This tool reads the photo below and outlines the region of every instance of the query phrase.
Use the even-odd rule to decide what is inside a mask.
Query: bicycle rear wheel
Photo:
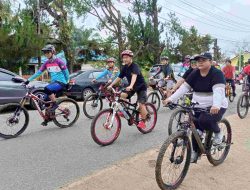
[[[68,98],[65,98],[58,100],[58,107],[55,111],[55,116],[53,120],[54,124],[61,128],[65,128],[70,127],[78,120],[80,112],[80,109],[76,101],[72,99]]]
[[[230,124],[226,119],[222,119],[222,120],[218,122],[218,124],[222,133],[223,133],[223,139],[222,144],[215,146],[212,143],[213,139],[212,132],[210,135],[209,133],[210,137],[211,140],[207,141],[210,143],[209,146],[209,150],[207,154],[207,157],[209,161],[212,165],[216,166],[224,162],[229,152],[231,144],[232,137],[232,133]]]
[[[150,103],[146,102],[145,104],[147,112],[148,112],[146,121],[145,123],[146,127],[144,128],[137,127],[137,128],[141,133],[145,134],[151,132],[154,128],[156,124],[157,120],[157,111],[154,105]]]
[[[7,139],[14,138],[18,136],[22,133],[24,132],[28,125],[29,121],[29,116],[28,111],[24,108],[19,105],[21,104],[7,104],[0,108],[0,124],[1,122],[0,131],[0,137]]]
[[[150,92],[147,97],[147,102],[152,103],[155,107],[157,111],[159,110],[160,106],[161,103],[160,98],[157,92]]]
[[[91,126],[91,135],[93,140],[98,144],[104,146],[112,144],[118,137],[120,133],[121,127],[121,122],[120,118],[116,112],[115,116],[113,113],[113,109],[108,108],[110,109],[105,109],[99,112],[96,116],[92,121]]]
[[[100,97],[95,93],[93,94],[92,94],[86,97],[83,104],[83,111],[86,117],[89,117],[87,118],[93,119],[95,115],[97,115],[98,112],[102,110],[103,106],[103,102],[101,97]]]
[[[178,131],[170,136],[164,143],[161,148],[158,155],[156,163],[155,174],[156,180],[159,187],[163,190],[170,190],[178,188],[180,184],[181,184],[185,177],[189,168],[191,155],[191,144],[189,139],[187,135],[186,136],[184,131]]]
[[[240,96],[237,103],[237,113],[240,118],[243,119],[247,116],[249,107],[249,100],[248,95],[244,94],[240,95]]]

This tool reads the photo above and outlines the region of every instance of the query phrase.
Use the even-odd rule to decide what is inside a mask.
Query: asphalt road
[[[90,127],[91,121],[84,116],[81,108],[81,114],[79,119],[75,125],[71,128],[61,129],[57,127],[52,123],[45,127],[39,125],[42,121],[37,112],[33,111],[29,111],[31,121],[27,129],[22,135],[14,139],[6,140],[0,138],[0,190],[46,190],[57,189],[65,184],[90,173],[95,170],[103,168],[117,161],[161,144],[167,138],[167,126],[171,111],[165,108],[161,108],[158,113],[158,121],[154,131],[148,134],[144,135],[139,132],[135,126],[129,126],[123,121],[122,128],[119,138],[112,145],[105,147],[98,146],[92,139],[90,133]],[[236,108],[237,96],[233,103],[230,103],[226,115],[236,114]]]

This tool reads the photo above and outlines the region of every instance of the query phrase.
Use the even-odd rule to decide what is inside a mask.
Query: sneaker
[[[199,159],[199,154],[197,152],[193,151],[192,150],[191,156],[190,163],[197,163],[198,157]]]
[[[233,93],[233,96],[236,97],[236,93]]]
[[[142,129],[145,129],[146,127],[145,121],[141,120],[141,122],[140,120],[137,126],[138,127]]]
[[[223,137],[223,135],[220,131],[219,133],[215,133],[215,135],[213,141],[213,145],[218,145],[222,143]]]

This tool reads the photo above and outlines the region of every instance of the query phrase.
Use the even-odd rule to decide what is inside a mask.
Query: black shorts
[[[131,98],[136,92],[137,96],[137,100],[138,102],[143,104],[147,102],[147,92],[146,90],[143,90],[139,91],[135,92],[137,91],[124,91],[124,93],[125,93],[129,96],[127,97],[128,99]]]

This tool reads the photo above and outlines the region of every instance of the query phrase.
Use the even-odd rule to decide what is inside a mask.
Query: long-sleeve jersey
[[[31,81],[35,79],[41,75],[45,70],[47,70],[51,78],[51,82],[53,82],[57,81],[62,83],[67,84],[69,80],[69,72],[66,65],[61,59],[57,58],[52,58],[44,63],[36,73],[27,80]]]
[[[118,68],[114,68],[113,70],[106,69],[96,77],[96,80],[98,80],[106,76],[108,76],[108,78],[114,80],[119,76],[120,72],[119,73]]]

